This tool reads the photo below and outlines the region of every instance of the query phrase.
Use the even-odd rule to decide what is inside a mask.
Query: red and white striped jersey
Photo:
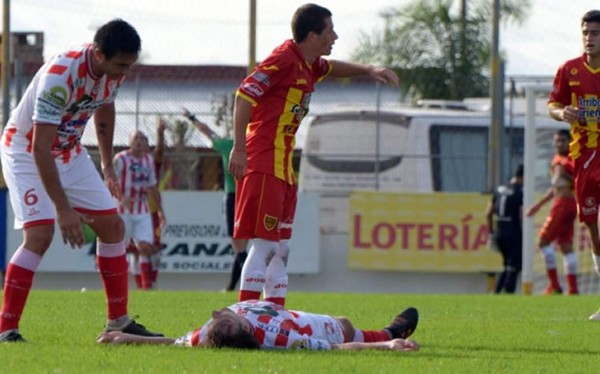
[[[87,44],[78,48],[72,49],[56,56],[44,64],[36,74],[27,89],[22,99],[12,113],[4,132],[2,141],[14,152],[32,152],[33,122],[58,125],[57,135],[53,143],[51,151],[56,159],[66,163],[81,153],[80,141],[86,124],[97,108],[114,101],[119,87],[125,78],[114,80],[109,78],[105,75],[99,77],[94,74],[92,68],[92,58],[93,48],[91,44]]]
[[[253,327],[253,333],[262,348],[267,349],[286,349],[331,350],[333,344],[343,343],[345,339],[339,322],[334,317],[297,311],[288,310],[277,304],[268,301],[250,300],[236,303],[228,308],[246,319]],[[175,345],[195,347],[200,346],[207,333],[207,327],[212,318],[200,328],[189,332],[176,340]]]
[[[155,187],[157,183],[154,160],[152,154],[146,153],[140,158],[136,158],[130,150],[125,150],[116,154],[113,161],[114,168],[119,181],[124,204],[119,204],[119,209],[120,213],[138,214],[145,214],[150,213],[147,190],[150,187]]]

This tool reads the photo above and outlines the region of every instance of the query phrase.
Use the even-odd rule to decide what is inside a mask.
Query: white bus
[[[355,108],[335,111],[313,117],[309,122],[299,172],[299,190],[304,191],[315,191],[323,193],[345,193],[356,190],[373,190],[397,192],[487,192],[488,131],[491,123],[490,112],[461,109],[404,108],[375,110]],[[536,120],[536,191],[542,191],[549,186],[548,168],[554,152],[552,145],[553,133],[560,128],[569,128],[566,124],[555,121],[546,115],[540,115]],[[516,165],[523,162],[524,146],[524,115],[506,115],[503,147],[504,181],[508,181]]]

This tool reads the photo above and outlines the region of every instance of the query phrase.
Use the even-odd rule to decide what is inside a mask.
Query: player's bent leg
[[[274,255],[278,247],[278,242],[261,239],[253,239],[249,253],[242,270],[241,283],[238,301],[243,301],[255,299],[259,299],[265,283],[265,276],[267,264]]]

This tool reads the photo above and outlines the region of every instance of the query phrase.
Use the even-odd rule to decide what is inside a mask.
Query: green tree
[[[460,100],[468,97],[489,95],[489,81],[485,74],[489,72],[490,56],[492,44],[492,30],[493,8],[491,0],[416,0],[401,8],[389,10],[381,14],[385,21],[384,31],[376,31],[371,35],[363,33],[359,41],[359,46],[352,55],[353,59],[363,62],[370,61],[396,67],[402,80],[403,90],[414,100],[421,98]],[[529,0],[501,0],[501,21],[505,24],[509,22],[522,23],[531,5]]]

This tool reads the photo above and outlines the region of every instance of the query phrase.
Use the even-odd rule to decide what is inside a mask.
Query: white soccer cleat
[[[599,310],[593,314],[589,317],[589,320],[596,321],[600,321],[600,310]]]

